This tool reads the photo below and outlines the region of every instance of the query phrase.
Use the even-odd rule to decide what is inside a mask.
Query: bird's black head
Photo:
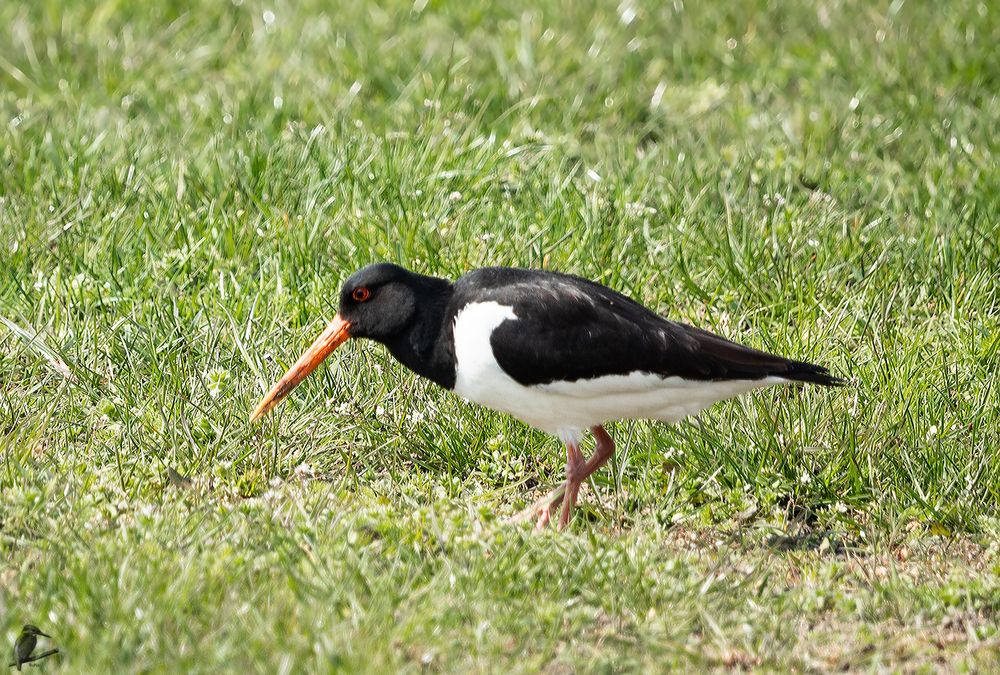
[[[33,625],[27,624],[22,627],[22,634],[27,635],[33,635],[37,636],[50,637],[50,636],[41,631],[38,627]]]
[[[348,331],[351,337],[362,337],[384,342],[393,338],[411,323],[416,313],[423,277],[391,263],[376,263],[363,268],[348,278],[341,289],[339,314],[349,325]]]
[[[435,325],[439,328],[451,290],[451,284],[448,280],[416,274],[396,265],[388,263],[378,263],[366,267],[353,274],[345,283],[341,291],[339,311],[315,341],[265,396],[251,415],[251,420],[259,419],[291,391],[333,351],[350,337],[370,338],[387,345],[393,355],[410,368],[433,377],[428,368],[426,350],[434,345],[432,333]]]

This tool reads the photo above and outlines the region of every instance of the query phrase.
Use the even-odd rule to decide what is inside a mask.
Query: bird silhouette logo
[[[48,634],[43,632],[35,625],[25,624],[14,644],[13,651],[13,660],[8,666],[15,667],[20,671],[23,665],[43,659],[58,653],[59,649],[53,648],[34,654],[39,637],[52,638]]]

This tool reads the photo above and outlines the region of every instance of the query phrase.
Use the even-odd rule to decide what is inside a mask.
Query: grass
[[[996,669],[1000,586],[1000,250],[998,14],[986,2],[639,3],[431,3],[209,2],[15,1],[0,4],[0,634],[10,645],[25,622],[53,634],[62,654],[43,667],[63,671],[654,670],[670,667],[777,669]],[[537,535],[500,522],[562,473],[557,441],[419,382],[372,344],[348,344],[259,428],[246,424],[247,413],[332,314],[340,281],[360,266],[382,258],[448,277],[488,264],[548,267],[598,279],[667,314],[759,347],[826,365],[852,382],[846,389],[768,391],[714,407],[694,425],[613,424],[621,452],[582,494],[582,511],[567,533]]]

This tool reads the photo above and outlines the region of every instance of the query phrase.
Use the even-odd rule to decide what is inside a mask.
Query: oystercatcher
[[[766,386],[802,382],[836,386],[844,382],[819,365],[788,359],[743,346],[703,330],[666,319],[620,293],[584,278],[547,271],[496,267],[473,270],[455,281],[417,274],[389,262],[370,265],[351,275],[341,290],[339,312],[310,347],[266,395],[251,415],[251,421],[258,420],[320,364],[335,348],[349,338],[367,338],[382,343],[405,367],[462,397],[514,417],[563,441],[567,452],[566,482],[517,516],[537,519],[536,527],[544,527],[561,500],[559,528],[567,526],[582,482],[611,458],[616,446],[602,425],[609,421],[640,418],[676,422],[717,402]],[[578,449],[585,429],[591,429],[597,446],[589,460]]]

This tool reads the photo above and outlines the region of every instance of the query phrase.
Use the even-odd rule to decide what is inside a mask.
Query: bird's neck
[[[449,304],[453,294],[453,286],[449,280],[433,277],[421,277],[417,296],[418,308],[413,321],[404,331],[385,342],[392,355],[407,368],[447,389],[452,389],[455,382],[455,368],[454,345],[446,326]]]

